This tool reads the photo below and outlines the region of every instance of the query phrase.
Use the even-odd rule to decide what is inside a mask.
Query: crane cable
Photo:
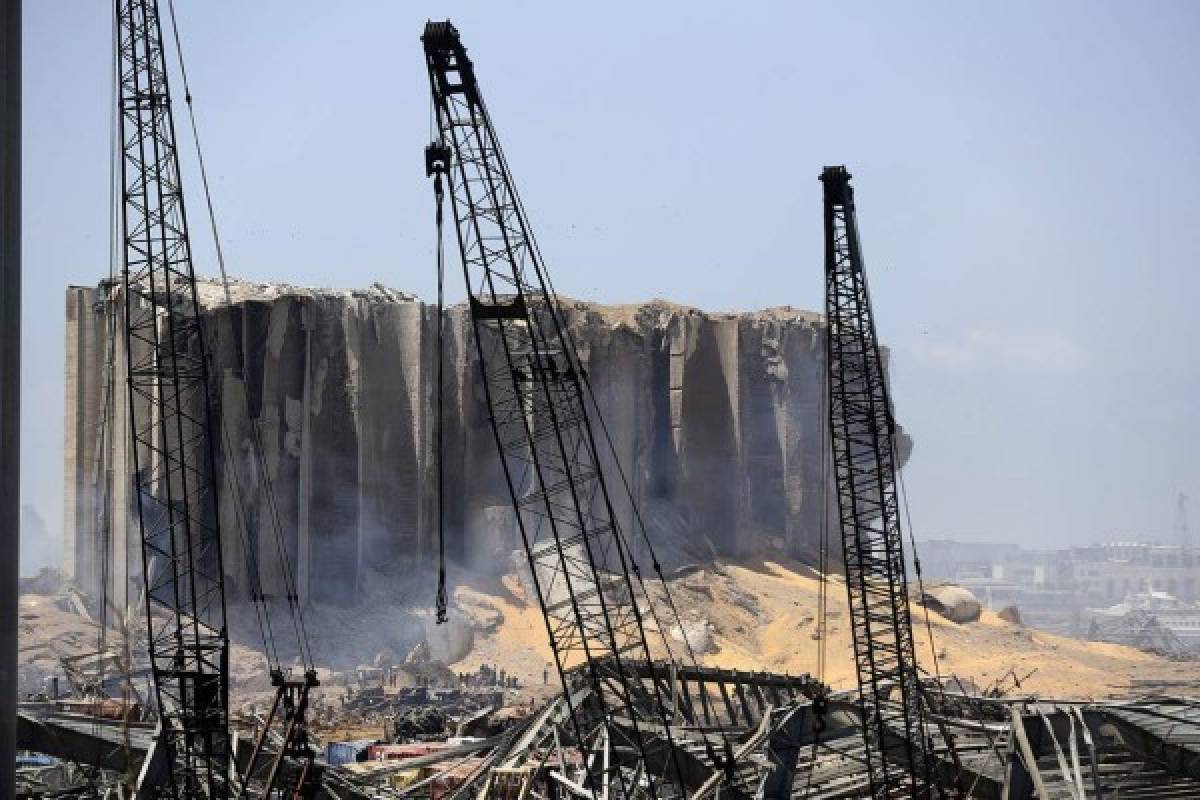
[[[100,601],[97,615],[96,638],[96,678],[94,687],[76,686],[67,673],[72,690],[83,690],[87,700],[87,689],[94,689],[97,698],[106,697],[108,635],[110,595],[110,584],[112,580],[112,562],[115,558],[110,520],[110,480],[105,469],[107,444],[111,438],[110,423],[113,407],[114,376],[113,365],[116,333],[115,329],[116,313],[109,294],[115,279],[116,259],[116,212],[115,189],[117,125],[116,16],[113,20],[112,80],[110,87],[109,160],[107,182],[109,219],[108,244],[109,278],[101,293],[104,331],[103,343],[105,358],[101,381],[101,405],[100,418],[95,427],[93,466],[93,487],[99,496],[93,516],[100,542]],[[99,768],[84,766],[82,772],[90,791],[98,792]],[[91,730],[94,737],[99,734],[100,718],[92,718]],[[103,739],[98,738],[96,756],[103,756]],[[122,712],[122,727],[127,728],[129,715]],[[53,699],[59,699],[57,689]],[[60,665],[66,661],[60,657]]]
[[[917,551],[907,496],[903,476],[903,470],[897,467],[897,481],[909,536],[910,546],[922,609],[930,647],[935,676],[940,690],[945,690],[942,686],[942,676],[928,606],[925,595],[921,563]],[[893,459],[895,463],[896,455],[893,435],[892,441]]]
[[[113,140],[111,144],[111,152],[113,159],[111,163],[112,174],[110,178],[114,185],[110,199],[111,204],[110,209],[110,278],[115,279],[116,239],[118,224],[116,209],[118,194],[115,188],[116,174],[116,157],[118,146],[118,124],[116,120],[116,110],[118,106],[118,85],[121,80],[119,61],[120,44],[118,40],[120,32],[116,16],[114,14],[113,37],[114,44],[113,55],[113,91],[112,105],[114,109]],[[256,602],[255,609],[263,642],[264,653],[270,660],[273,648],[273,640],[269,631],[269,624],[264,624],[261,611],[257,604],[259,593],[255,590],[252,595]],[[130,664],[128,641],[128,618],[123,619],[123,638],[125,642],[126,665]],[[133,298],[129,296],[119,297],[119,302],[124,303],[124,312],[127,318]],[[125,593],[125,611],[129,610],[129,586],[126,580]],[[257,570],[255,566],[251,571],[252,584],[256,580]],[[245,542],[245,531],[239,528],[240,532]],[[124,265],[123,272],[128,274],[128,265]],[[127,549],[124,555],[127,562],[129,554]],[[240,507],[235,506],[235,513],[240,512]],[[149,603],[150,599],[147,595],[143,601]],[[127,537],[125,545],[128,549],[129,541]],[[114,286],[109,292],[115,292]]]
[[[109,282],[105,290],[104,305],[107,317],[107,367],[106,384],[108,399],[106,431],[109,438],[105,446],[106,451],[113,442],[112,430],[115,408],[115,360],[117,349],[118,301],[128,303],[128,297],[122,298],[116,293],[118,253],[118,203],[117,184],[121,169],[118,165],[118,143],[120,139],[120,118],[118,108],[120,92],[120,57],[118,16],[114,13],[111,19],[110,40],[112,44],[111,58],[110,129],[108,191],[109,217]],[[122,551],[122,575],[121,610],[117,617],[120,633],[120,650],[115,662],[121,673],[121,698],[123,703],[120,752],[127,758],[126,780],[131,787],[137,779],[131,756],[132,746],[129,705],[139,696],[133,682],[132,645],[130,637],[130,589],[129,570],[131,537],[125,535]],[[104,474],[105,487],[102,512],[105,526],[105,561],[116,561],[117,551],[112,536],[112,493],[114,480],[111,453]],[[112,565],[106,566],[105,608],[109,602],[107,584],[112,582],[112,601],[115,605],[117,592]],[[107,619],[103,619],[102,628],[107,628]]]
[[[618,455],[614,440],[602,415],[588,372],[583,366],[574,338],[565,323],[565,316],[558,300],[559,294],[548,271],[544,268],[545,260],[531,225],[524,231],[534,257],[532,261],[537,275],[549,292],[548,305],[551,314],[563,321],[558,325],[571,363],[582,378],[583,389],[594,410],[609,452],[636,521],[671,612],[680,631],[691,665],[700,665],[649,536],[648,529]],[[632,570],[644,597],[669,659],[673,664],[676,660],[669,643],[666,628],[662,626],[636,560],[620,525],[616,525],[614,520],[614,529],[623,548],[629,554]],[[504,152],[497,151],[499,165],[508,180],[514,203],[521,219],[528,221],[530,217],[515,181],[511,178]],[[729,745],[726,728],[718,721],[717,730],[726,749]],[[491,128],[491,117],[483,100],[478,98],[487,126]],[[593,456],[599,465],[599,453],[594,451]]]
[[[279,510],[257,421],[250,416],[248,396],[243,392],[242,399],[251,430],[251,443],[258,472],[263,481],[263,492],[270,515],[278,561],[298,650],[305,672],[315,669],[311,647],[299,602],[296,581],[283,539]],[[212,236],[226,302],[232,309],[232,296],[205,163],[199,138],[191,90],[189,85],[173,0],[167,0],[178,63],[183,83],[190,124]],[[271,631],[269,609],[262,588],[257,556],[249,543],[245,520],[244,499],[230,470],[226,475],[235,495],[235,511],[256,591],[252,591],[257,611],[261,607],[261,618],[267,623],[263,639],[269,639],[276,667],[281,665]],[[223,415],[221,424],[227,448],[232,456],[231,436]],[[219,328],[214,328],[215,341],[219,341]]]
[[[821,396],[822,408],[820,414],[821,480],[821,511],[818,565],[817,678],[823,684],[825,680],[828,641],[829,531],[829,497],[830,475],[829,470],[832,447],[829,414],[830,410],[829,383],[825,379]]]
[[[110,427],[113,408],[114,375],[113,364],[115,349],[117,313],[110,296],[116,277],[116,218],[117,214],[116,189],[118,125],[118,54],[116,44],[116,15],[112,19],[112,49],[111,78],[108,182],[109,231],[108,254],[109,264],[108,283],[103,294],[105,335],[105,366],[102,380],[103,394],[101,420],[96,445],[96,460],[100,461],[111,435]],[[111,561],[116,558],[112,540],[110,482],[98,469],[98,477],[105,482],[101,488],[97,522],[101,529],[101,545],[103,549],[101,586],[102,592],[98,631],[97,652],[103,653],[107,648],[108,609],[110,601],[109,587],[112,577]],[[102,686],[105,678],[104,660],[101,655],[100,680]]]
[[[565,323],[566,318],[562,311],[551,279],[544,267],[544,262],[540,248],[531,227],[527,225],[522,226],[532,256],[531,260],[541,288],[547,296],[547,309],[564,349],[568,368],[583,376],[582,385],[587,388],[594,406],[596,397],[590,391],[590,384],[588,380],[572,336]],[[667,641],[667,635],[658,620],[653,603],[642,577],[637,563],[612,509],[610,503],[609,511],[614,539],[622,570],[627,580],[630,567],[651,612],[651,616],[659,630],[660,637],[673,663],[674,659]],[[476,102],[482,114],[483,124],[491,138],[496,142],[496,159],[505,183],[512,195],[513,207],[519,219],[527,222],[529,217],[507,164],[503,151],[498,147],[498,139],[492,126],[491,117],[483,100],[480,96]],[[583,392],[577,378],[576,387],[580,392],[579,402],[586,434],[586,446],[595,460],[597,472],[600,468],[600,456],[592,428],[587,416],[586,402],[582,396]],[[659,693],[659,681],[655,678],[653,692],[666,733],[666,740],[672,752],[671,758],[675,766],[676,777],[682,781],[682,776],[666,717],[666,707]],[[608,444],[629,497],[649,547],[649,538],[628,483],[625,479],[612,439],[608,436]],[[644,643],[647,649],[646,655],[652,675],[656,674],[643,627],[642,614],[635,595],[631,599],[631,608]],[[729,758],[723,762],[705,737],[705,745],[710,758],[720,768],[725,767],[731,774],[734,768],[733,759]],[[723,726],[717,726],[726,754],[732,754],[732,747]],[[516,263],[516,284],[519,292],[522,284],[528,284],[522,273],[522,265]],[[681,635],[687,648],[691,651],[690,643],[680,620]],[[604,546],[602,559],[606,564],[611,548]],[[537,336],[541,326],[533,319],[535,330],[530,332],[531,337]],[[670,593],[664,578],[661,583],[670,601]],[[657,559],[651,546],[650,553],[657,567]],[[608,495],[606,487],[603,492],[608,503]],[[662,578],[661,567],[657,573]],[[650,794],[654,794],[653,783]],[[629,703],[628,694],[625,702]]]
[[[931,653],[937,690],[944,707],[945,703],[945,687],[942,676],[929,610],[929,605],[926,601],[921,563],[917,551],[909,504],[902,469],[899,464],[896,437],[897,427],[889,409],[889,444],[896,471],[896,481],[909,539],[920,600]],[[952,738],[946,730],[944,724],[938,723],[956,768],[955,783],[958,790],[963,791],[963,770],[958,753]],[[991,748],[1000,756],[995,740],[985,726],[985,735]],[[917,689],[923,696],[918,669],[917,676]],[[890,365],[891,376],[895,376],[895,362]],[[919,667],[914,663],[914,670]],[[974,782],[978,783],[978,775]]]
[[[649,537],[647,527],[628,479],[618,456],[614,440],[602,414],[591,382],[588,370],[584,369],[574,339],[565,323],[565,316],[558,301],[559,295],[548,270],[544,268],[545,260],[531,225],[525,232],[533,256],[534,269],[549,291],[548,305],[552,315],[557,315],[563,322],[560,327],[569,358],[582,380],[583,390],[593,409],[622,486],[652,562],[652,566],[661,584],[663,592],[679,630],[692,665],[699,666],[700,662],[694,651],[665,576]],[[630,559],[632,570],[641,590],[670,661],[676,662],[666,634],[666,628],[662,626],[636,560],[620,526],[614,524],[614,529]],[[509,183],[515,205],[523,219],[528,220],[529,216],[515,182],[510,179]],[[502,170],[508,175],[508,165],[501,152],[499,158]],[[484,113],[490,124],[490,116],[485,108]],[[599,453],[592,453],[599,464]],[[725,734],[723,726],[719,726],[723,738]]]
[[[936,685],[938,694],[945,706],[945,688],[940,668],[928,606],[926,601],[920,561],[916,551],[915,539],[903,476],[903,471],[897,467],[897,481],[907,526],[926,628],[933,660]],[[940,730],[955,767],[954,783],[957,790],[969,797],[963,782],[964,770],[955,743],[943,722],[937,722],[937,726]],[[985,728],[985,735],[991,748],[999,755],[994,738]],[[890,438],[894,464],[896,460],[895,436],[893,423],[893,434]],[[933,769],[926,759],[926,774],[929,779],[933,780]],[[917,690],[923,695],[918,671]],[[972,784],[972,791],[979,778],[977,774]]]
[[[436,376],[436,416],[435,420],[436,452],[437,530],[438,542],[438,580],[436,598],[436,624],[446,623],[448,616],[444,508],[444,465],[443,426],[444,384],[443,378],[444,360],[444,231],[444,199],[443,174],[447,165],[443,163],[433,171],[436,208],[435,215],[437,238],[436,248],[437,276],[436,340],[437,359]]]
[[[227,484],[234,498],[235,527],[246,558],[250,585],[250,595],[263,647],[263,653],[272,667],[280,663],[268,606],[262,589],[261,576],[256,549],[252,547],[249,540],[244,502],[239,485],[230,470],[225,472]],[[185,102],[187,106],[204,189],[208,204],[209,220],[213,235],[217,258],[226,287],[226,301],[230,300],[225,274],[223,254],[216,232],[215,216],[208,188],[206,171],[199,143],[189,83],[183,59],[181,43],[176,22],[173,1],[168,3],[178,60],[185,91]],[[229,453],[233,454],[232,438],[222,416],[220,427],[225,448]],[[214,344],[219,344],[219,329],[214,329]]]
[[[659,580],[665,600],[679,630],[690,665],[700,667],[701,663],[692,645],[688,631],[679,612],[669,585],[648,534],[648,529],[634,496],[633,490],[618,457],[615,444],[600,409],[587,371],[581,368],[579,372],[582,376],[587,397],[590,401],[621,483],[652,562],[652,567]],[[669,661],[674,664],[678,663],[670,645],[666,628],[661,622],[654,602],[621,526],[613,524],[614,529],[623,546],[630,556],[632,570],[643,595],[646,599],[650,615],[658,631]],[[706,737],[704,743],[706,753],[716,767],[728,771],[736,766],[731,756],[733,750],[729,732],[718,716],[714,728],[721,741],[719,752]],[[573,350],[573,354],[578,364],[578,353]],[[701,703],[707,706],[707,698],[702,698]],[[551,292],[558,298],[551,285]],[[699,691],[706,691],[701,684]],[[572,340],[570,346],[575,348]]]
[[[547,309],[562,338],[569,365],[582,379],[581,395],[585,394],[594,407],[610,452],[651,557],[653,564],[693,665],[700,665],[694,651],[649,538],[647,528],[636,503],[631,487],[618,459],[614,442],[600,413],[596,398],[573,338],[565,324],[565,319],[558,301],[558,296],[548,272],[543,268],[544,262],[539,245],[530,226],[524,229],[536,273],[548,294]],[[621,527],[614,518],[612,524],[618,550],[628,554],[631,569],[649,609],[671,663],[676,663],[668,641],[666,629],[661,625],[653,602],[632,551]],[[502,151],[497,148],[497,161],[511,192],[514,206],[519,218],[525,220],[529,218]],[[705,745],[709,756],[718,767],[733,768],[732,759],[725,765],[705,737]],[[482,112],[484,123],[492,137],[496,138],[491,125],[491,117],[482,98],[478,98],[477,102]],[[731,752],[732,748],[728,733],[718,719],[717,730],[726,753]],[[599,466],[600,456],[593,439],[588,435],[588,447]],[[432,107],[430,121],[431,133],[437,117],[437,108]],[[518,264],[517,275],[518,286],[527,283]],[[441,225],[439,220],[439,265],[442,257]],[[580,396],[581,410],[586,417],[586,400]],[[635,616],[639,614],[636,598],[632,598]],[[432,175],[432,164],[427,160],[427,168]],[[441,530],[439,514],[439,538],[443,538]],[[442,163],[448,169],[448,159]],[[659,692],[656,681],[655,696]],[[439,583],[445,578],[439,575]]]
[[[565,323],[565,316],[558,300],[559,296],[548,270],[544,268],[545,260],[534,232],[531,225],[524,231],[534,257],[532,261],[536,273],[549,292],[548,305],[550,313],[561,321],[556,323],[561,332],[568,357],[582,380],[583,392],[590,401],[625,494],[629,502],[669,608],[678,628],[691,665],[700,667],[700,661],[692,645],[668,583],[648,534],[648,528],[642,515],[631,485],[618,457],[615,442],[602,415],[588,372],[583,366],[574,338]],[[659,619],[656,608],[622,528],[614,519],[613,528],[621,546],[629,555],[631,569],[644,597],[668,658],[673,663],[677,663],[668,639],[667,631]],[[515,205],[522,219],[528,220],[529,216],[515,182],[509,178],[509,184]],[[731,750],[729,733],[718,718],[717,730],[724,751]],[[498,158],[503,173],[509,175],[508,165],[503,153],[499,151]],[[721,759],[713,750],[706,740],[706,747],[714,763],[721,764]],[[490,115],[484,106],[484,117],[490,127]],[[599,466],[600,453],[592,452]],[[586,402],[583,409],[586,416]]]
[[[900,502],[904,515],[904,519],[907,530],[921,605],[934,668],[934,672],[940,692],[944,693],[941,670],[930,617],[928,604],[925,599],[925,595],[922,568],[915,541],[915,536],[902,468],[899,461],[896,445],[897,427],[889,409],[889,445],[891,449],[892,460],[896,470],[896,479]],[[892,381],[896,374],[896,366],[894,356],[888,368]]]

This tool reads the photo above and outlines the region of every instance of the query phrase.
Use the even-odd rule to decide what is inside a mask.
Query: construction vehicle
[[[896,427],[866,279],[849,171],[844,166],[829,166],[823,172],[825,260],[825,307],[828,327],[827,342],[828,418],[856,667],[862,705],[863,729],[873,798],[931,798],[930,759],[926,758],[925,708],[915,655],[897,487]]]
[[[159,746],[166,747],[171,766],[164,794],[181,798],[227,796],[230,761],[228,724],[228,641],[220,531],[216,504],[212,412],[208,389],[208,357],[199,309],[180,175],[158,3],[153,0],[117,0],[120,161],[124,331],[136,501],[147,602],[148,645],[161,731]]]
[[[124,310],[124,335],[133,473],[145,588],[148,647],[160,733],[156,747],[164,749],[169,770],[144,790],[170,798],[221,798],[252,789],[262,798],[274,796],[277,786],[291,797],[312,797],[317,780],[305,720],[309,690],[318,684],[301,623],[296,628],[303,665],[301,678],[293,678],[279,663],[272,641],[265,647],[276,698],[243,777],[233,771],[229,722],[228,638],[220,517],[217,504],[216,434],[220,431],[211,403],[209,351],[200,312],[180,170],[161,14],[158,0],[119,0],[115,3],[120,192],[119,233],[122,272],[118,298]],[[279,714],[284,728],[283,744],[259,773],[264,738]],[[261,613],[270,613],[257,582],[256,557],[248,555],[252,562],[252,598]],[[294,586],[287,587],[290,610],[298,620]],[[192,100],[179,54],[189,112]],[[170,21],[178,48],[178,32],[173,15]],[[243,500],[231,479],[237,504]]]
[[[443,198],[447,193],[469,298],[470,315],[490,420],[537,598],[563,690],[575,745],[583,751],[587,784],[574,789],[598,796],[682,797],[686,792],[663,675],[640,681],[637,670],[658,670],[650,651],[632,556],[618,523],[597,449],[597,438],[585,399],[584,373],[476,79],[475,70],[456,29],[448,22],[429,22],[422,35],[438,135],[426,151],[427,173],[435,179],[440,237]]]

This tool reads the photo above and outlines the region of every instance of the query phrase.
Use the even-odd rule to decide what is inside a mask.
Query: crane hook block
[[[428,145],[425,149],[425,160],[427,176],[432,176],[439,173],[444,173],[448,171],[451,157],[451,151],[449,147],[443,143],[435,142]]]

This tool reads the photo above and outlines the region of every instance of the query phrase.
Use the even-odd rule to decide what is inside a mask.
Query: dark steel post
[[[21,273],[20,263],[21,231],[21,0],[0,0],[0,796],[15,797],[17,670],[17,616],[19,569]]]
[[[828,328],[826,342],[830,435],[842,538],[852,638],[863,709],[863,734],[873,798],[911,797],[922,800],[932,797],[930,761],[925,755],[926,718],[916,659],[904,557],[894,444],[895,429],[882,353],[879,346],[858,234],[851,177],[845,167],[826,167],[820,178],[824,185],[826,317]]]

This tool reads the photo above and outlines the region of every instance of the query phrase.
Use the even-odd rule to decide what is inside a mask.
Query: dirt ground
[[[928,616],[935,646],[931,649],[924,608],[913,604],[913,621],[918,660],[924,669],[934,671],[934,652],[942,675],[955,674],[984,688],[998,684],[1014,693],[1063,698],[1104,698],[1146,693],[1131,681],[1166,681],[1172,693],[1200,694],[1200,663],[1172,661],[1123,646],[1076,640],[1009,623],[987,609],[977,622],[958,624],[930,611]],[[751,670],[818,674],[817,604],[820,582],[816,573],[803,564],[778,561],[717,562],[667,581],[699,661],[705,665]],[[490,632],[476,634],[470,654],[450,667],[457,671],[472,671],[481,663],[500,663],[530,683],[540,683],[551,658],[542,617],[535,603],[527,602],[518,580],[505,578],[502,590],[484,593],[472,588],[470,604],[488,609],[503,618]],[[851,688],[856,682],[844,580],[831,577],[827,586],[829,614],[824,679],[836,689]],[[661,614],[666,605],[658,582],[649,585],[669,647],[679,656],[685,649],[677,626]],[[654,620],[647,619],[652,640],[663,641]],[[555,671],[550,667],[548,680],[555,681]]]
[[[109,617],[106,638],[101,639],[99,623],[82,615],[59,595],[23,594],[19,602],[19,663],[21,695],[47,690],[45,678],[51,675],[63,675],[60,659],[94,653],[101,647],[119,649],[122,641],[122,618]],[[270,691],[270,682],[266,674],[266,659],[254,649],[234,643],[230,656],[231,685],[235,690],[260,693]],[[145,647],[145,618],[139,612],[128,620],[131,650],[136,653]],[[62,681],[60,691],[67,692],[70,688]],[[137,685],[138,692],[145,691],[145,685]]]
[[[720,561],[696,567],[668,579],[671,593],[698,660],[708,666],[818,675],[837,689],[853,687],[855,680],[844,583],[839,577],[828,580],[828,630],[825,675],[819,675],[816,609],[820,582],[816,573],[800,563],[777,561]],[[1147,693],[1146,681],[1162,682],[1167,693],[1200,694],[1200,662],[1175,662],[1123,646],[1080,641],[1009,623],[987,610],[977,622],[959,624],[929,612],[934,644],[931,649],[923,607],[913,604],[913,620],[918,659],[925,670],[934,670],[934,651],[942,675],[953,673],[984,688],[998,683],[1015,694],[1070,698],[1109,698]],[[496,665],[517,676],[530,694],[555,690],[557,682],[543,617],[515,575],[456,585],[452,605],[462,627],[472,628],[449,667],[456,672],[475,672],[481,664]],[[96,650],[98,628],[60,599],[48,595],[26,594],[20,600],[20,655],[22,692],[44,690],[46,676],[59,672],[59,658]],[[239,704],[264,702],[271,694],[263,657],[250,647],[235,645],[231,658],[232,688]],[[658,616],[645,614],[654,656],[665,655],[668,646],[675,656],[687,660],[681,629],[669,615],[661,583],[647,583]],[[336,706],[345,689],[332,686],[324,669],[316,704]],[[131,621],[135,648],[140,645],[143,618]],[[580,659],[577,653],[566,660],[568,666]]]

